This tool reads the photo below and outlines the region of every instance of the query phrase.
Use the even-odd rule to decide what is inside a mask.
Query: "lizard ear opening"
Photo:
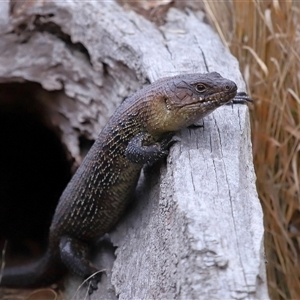
[[[37,99],[42,86],[31,83],[8,83],[0,85],[0,139],[1,143],[0,152],[0,245],[2,250],[6,239],[8,243],[7,255],[20,258],[32,257],[34,252],[38,254],[46,244],[50,223],[59,198],[61,193],[71,177],[71,167],[61,142],[54,129],[47,126],[45,118],[50,112],[44,109],[42,99]]]

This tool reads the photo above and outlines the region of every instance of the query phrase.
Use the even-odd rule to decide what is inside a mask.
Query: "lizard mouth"
[[[184,105],[180,105],[180,107],[186,107],[188,106],[193,107],[197,107],[203,105],[208,107],[213,106],[220,106],[225,104],[235,97],[236,93],[236,91],[232,91],[231,93],[221,92],[223,93],[216,93],[212,95],[206,96],[208,97],[203,97],[199,96],[198,99],[195,96],[195,101],[192,101],[188,104]]]
[[[199,103],[216,104],[224,104],[233,99],[236,94],[236,91],[234,91],[230,93],[217,93],[204,98],[200,96],[199,99],[198,103],[201,102]]]

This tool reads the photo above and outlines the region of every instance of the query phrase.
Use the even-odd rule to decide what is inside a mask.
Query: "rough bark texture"
[[[263,219],[261,207],[257,196],[252,158],[248,109],[246,105],[224,106],[203,120],[203,128],[187,129],[179,133],[181,140],[173,146],[166,164],[144,172],[137,190],[137,200],[131,211],[111,234],[112,243],[117,247],[115,262],[112,248],[104,248],[108,271],[97,293],[91,299],[268,299],[263,252]],[[9,16],[9,1],[0,1],[0,82],[24,82],[28,81],[40,83],[41,88],[37,89],[37,96],[46,111],[45,120],[60,136],[75,164],[80,163],[84,149],[80,149],[78,139],[82,136],[94,140],[118,104],[126,97],[146,83],[162,77],[183,73],[217,71],[223,76],[236,82],[241,92],[245,89],[236,59],[226,50],[213,30],[204,22],[202,12],[169,10],[165,24],[159,27],[133,12],[125,10],[113,1],[90,2],[66,1],[38,1],[24,2],[14,7],[13,14]],[[71,280],[67,286],[67,294],[72,295],[75,280]],[[84,294],[79,291],[76,296],[82,300]]]

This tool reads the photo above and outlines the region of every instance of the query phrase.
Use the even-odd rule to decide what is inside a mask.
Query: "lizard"
[[[197,73],[179,75],[160,79],[138,91],[131,96],[125,99],[117,109],[99,135],[60,197],[49,231],[48,247],[44,255],[37,261],[26,266],[3,268],[0,286],[13,287],[37,287],[49,285],[58,280],[68,271],[88,279],[90,295],[97,287],[101,274],[88,258],[90,247],[102,236],[107,233],[113,228],[124,212],[131,199],[139,178],[140,172],[144,165],[150,165],[166,157],[174,135],[179,130],[192,125],[197,121],[212,112],[217,108],[234,100],[238,103],[252,100],[244,93],[237,93],[237,85],[232,81],[224,78],[216,72],[203,74]]]

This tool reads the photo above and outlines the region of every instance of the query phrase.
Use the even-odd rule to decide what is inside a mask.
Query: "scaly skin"
[[[234,98],[237,90],[235,83],[222,77],[216,72],[205,74],[187,74],[161,79],[137,92],[123,102],[113,115],[97,139],[64,191],[57,206],[50,229],[48,250],[42,259],[35,263],[24,267],[4,269],[1,285],[12,287],[32,287],[48,285],[56,280],[68,270],[86,278],[98,270],[87,260],[86,255],[91,245],[104,234],[110,231],[122,215],[136,186],[141,169],[145,163],[150,164],[168,155],[168,146],[171,136],[177,131],[188,126]],[[90,281],[90,293],[96,288],[100,276],[94,276]],[[241,99],[249,100],[242,94]]]

